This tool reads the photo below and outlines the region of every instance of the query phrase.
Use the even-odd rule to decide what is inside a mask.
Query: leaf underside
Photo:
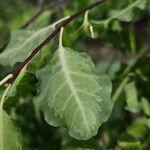
[[[7,47],[4,51],[4,52],[0,54],[0,64],[4,66],[12,66],[16,64],[18,62],[22,62],[33,50],[34,49],[50,34],[53,30],[53,26],[50,26],[40,29],[37,31],[29,29],[23,30],[16,30],[12,31],[10,41]]]
[[[83,53],[76,52],[68,48],[60,47],[55,53],[52,59],[48,65],[43,69],[37,72],[37,76],[41,81],[41,92],[37,100],[40,109],[44,111],[45,118],[47,122],[51,125],[56,126],[65,126],[69,130],[69,134],[76,139],[80,139],[84,140],[88,139],[92,136],[96,135],[97,132],[100,125],[107,120],[110,115],[113,105],[111,101],[111,90],[112,88],[110,79],[105,75],[98,76],[94,73],[95,67],[90,58],[87,54]]]
[[[67,18],[68,18],[68,16],[66,17],[61,19],[48,26],[41,28],[22,29],[14,30],[12,31],[9,44],[8,45],[5,50],[1,53],[0,54],[0,64],[3,66],[13,66],[17,63],[24,61],[30,54],[30,53],[42,43],[54,30],[56,25]],[[36,57],[32,59],[32,62],[37,62],[36,58],[39,56],[41,59],[41,60],[46,56],[42,56],[48,48],[44,48],[43,50],[38,53]]]

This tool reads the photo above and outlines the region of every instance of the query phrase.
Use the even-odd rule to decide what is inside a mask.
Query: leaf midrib
[[[59,55],[62,68],[66,81],[73,94],[75,98],[75,100],[80,110],[85,124],[88,131],[89,133],[90,131],[88,124],[86,120],[85,113],[83,109],[83,106],[81,102],[80,98],[77,93],[76,89],[70,75],[66,60],[65,55],[65,51],[63,47],[61,46],[59,49]]]

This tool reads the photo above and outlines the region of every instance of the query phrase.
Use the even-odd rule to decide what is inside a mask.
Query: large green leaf
[[[55,29],[55,25],[64,19],[63,17],[63,19],[51,25],[44,28],[36,29],[37,30],[33,29],[17,30],[12,31],[10,41],[7,47],[4,51],[4,52],[0,54],[0,64],[4,66],[12,66],[18,62],[22,62],[33,50],[34,49],[46,38],[47,38],[50,33]]]
[[[37,78],[41,80],[40,90],[41,92],[37,100],[36,101],[39,107],[44,113],[45,120],[51,125],[56,127],[61,125],[62,123],[61,119],[57,116],[54,113],[52,109],[48,107],[47,102],[49,89],[49,85],[48,81],[51,75],[51,72],[49,67],[46,67],[42,69],[37,71]]]
[[[40,107],[44,112],[47,120],[49,124],[57,126],[62,125],[68,128],[69,134],[75,138],[80,139],[87,139],[97,134],[98,129],[101,124],[107,120],[111,112],[112,107],[111,96],[111,90],[112,88],[110,79],[106,76],[101,75],[99,78],[94,72],[95,67],[90,58],[86,53],[82,53],[76,52],[68,48],[62,46],[60,41],[60,45],[49,64],[41,71],[37,73],[37,77],[41,80],[42,84],[41,93],[37,101],[38,101]]]
[[[49,26],[47,27],[42,29],[38,31],[32,30],[16,30],[12,31],[10,42],[9,44],[2,54],[0,54],[0,64],[2,64],[4,66],[13,66],[15,63],[23,61],[29,54],[30,53],[31,53],[33,49],[37,47],[43,40],[45,38],[52,32],[52,28]]]

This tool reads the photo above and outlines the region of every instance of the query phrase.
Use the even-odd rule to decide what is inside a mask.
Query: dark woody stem
[[[100,0],[88,6],[82,10],[69,17],[65,20],[58,24],[55,29],[42,43],[38,45],[26,59],[16,68],[14,70],[11,74],[12,74],[12,78],[9,79],[5,82],[8,83],[12,83],[13,81],[18,75],[21,71],[30,61],[40,50],[42,50],[43,47],[59,33],[61,28],[67,26],[67,25],[78,17],[85,13],[85,12],[94,8],[106,2],[108,0]]]

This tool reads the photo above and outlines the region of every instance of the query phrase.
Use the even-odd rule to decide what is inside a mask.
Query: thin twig
[[[49,8],[54,8],[54,6],[56,6],[54,2],[50,2],[52,3],[45,5],[47,6],[43,6],[39,7],[39,8],[35,14],[21,26],[19,29],[25,29],[31,25],[35,20],[36,22],[36,20],[40,15],[41,17],[41,14],[47,10],[51,9]],[[0,52],[4,50],[7,46],[9,42],[9,40],[7,40],[0,48]]]
[[[25,29],[26,28],[38,18],[45,10],[42,8],[43,9],[39,9],[31,18],[20,27],[20,29]]]
[[[18,75],[24,67],[25,66],[29,63],[32,58],[41,50],[42,50],[43,47],[51,40],[59,33],[61,28],[66,26],[71,22],[81,15],[85,13],[85,12],[94,8],[106,2],[108,0],[99,0],[99,1],[92,4],[88,6],[82,10],[67,18],[67,19],[63,21],[57,26],[56,27],[54,31],[40,44],[36,47],[28,57],[16,68],[14,70],[12,73],[13,75],[13,77],[6,82],[8,83],[12,83],[13,81]]]
[[[44,1],[45,0],[38,0],[38,5],[39,9],[43,7]]]
[[[47,5],[39,8],[35,14],[26,22],[19,28],[21,29],[25,29],[26,28],[36,20],[43,12],[49,9],[54,7],[54,3],[51,3]]]
[[[116,101],[120,96],[125,86],[128,82],[130,78],[128,77],[126,77],[126,79],[125,77],[119,85],[112,98],[113,101]]]
[[[141,58],[150,52],[150,47],[145,47],[135,58],[135,60],[133,64],[131,65],[130,70],[133,71],[137,68],[139,61]]]

